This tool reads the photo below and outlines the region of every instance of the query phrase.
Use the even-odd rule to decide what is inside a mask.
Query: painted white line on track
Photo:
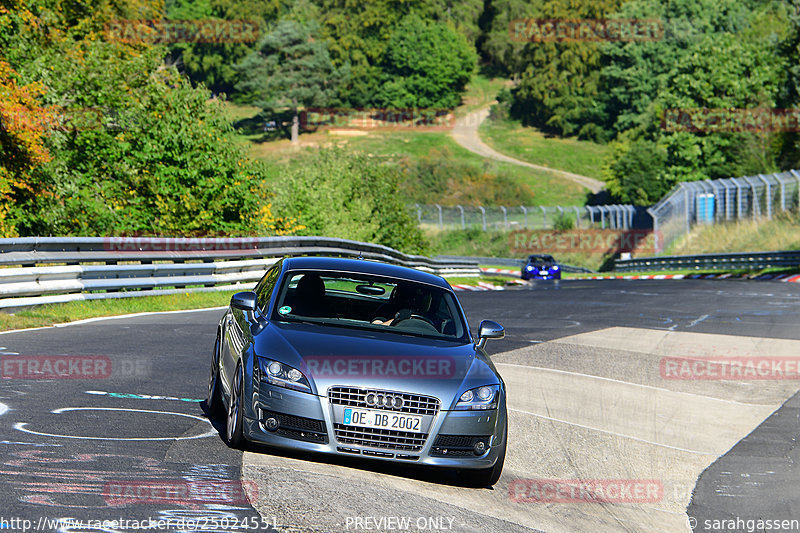
[[[5,413],[9,411],[9,407],[5,404],[0,402],[0,416],[4,415]]]
[[[183,310],[143,312],[121,315],[88,318],[71,322],[55,324],[50,326],[46,326],[4,331],[0,331],[0,335],[42,330],[55,328],[59,328],[89,323],[106,320],[113,320],[140,317],[141,316],[197,312],[221,310],[227,309],[227,305],[218,307]]]
[[[712,451],[708,452],[688,449],[669,445],[620,433],[581,424],[576,423],[539,414],[527,411],[508,407],[509,410],[552,421],[604,433],[653,445],[666,448],[689,453],[701,455],[711,455],[718,456],[719,453]]]
[[[27,423],[15,423],[13,428],[23,432],[41,436],[86,440],[125,441],[147,441],[192,440],[219,435],[213,427],[205,433],[198,435],[186,437],[148,437],[128,438],[101,436],[100,437],[64,435],[39,432],[32,430],[26,428]],[[116,411],[129,412],[172,415],[195,419],[206,423],[211,426],[210,421],[205,418],[189,414],[173,412],[120,408],[92,407],[66,407],[53,410],[52,413],[57,414],[73,411]]]
[[[699,317],[690,323],[687,327],[688,328],[694,327],[694,326],[708,318],[709,318],[709,314],[705,314],[700,317]]]
[[[747,406],[762,407],[773,407],[773,404],[758,404],[741,402],[693,393],[680,391],[649,385],[642,384],[605,377],[557,369],[516,364],[510,363],[494,362],[495,366],[507,366],[544,371],[550,372],[584,377],[642,388],[664,392],[677,394],[696,397],[708,400]]]

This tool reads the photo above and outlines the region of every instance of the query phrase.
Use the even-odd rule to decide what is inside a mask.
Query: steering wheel
[[[411,314],[411,315],[396,322],[393,322],[392,326],[396,326],[408,320],[418,320],[424,322],[434,328],[438,332],[434,323],[428,318],[421,315],[415,314]]]

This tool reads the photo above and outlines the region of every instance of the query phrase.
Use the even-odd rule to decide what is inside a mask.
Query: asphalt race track
[[[463,487],[450,473],[344,459],[284,454],[261,448],[242,453],[227,448],[203,411],[210,351],[220,310],[158,314],[92,321],[61,327],[0,334],[0,477],[0,529],[76,532],[151,531],[266,531],[405,531],[506,532],[535,531],[692,531],[747,531],[747,520],[800,520],[798,424],[800,382],[781,374],[785,358],[800,358],[800,287],[779,282],[606,280],[542,283],[512,291],[459,293],[473,329],[485,317],[505,325],[508,338],[487,345],[509,389],[509,450],[503,477],[493,489]],[[731,361],[771,361],[770,373],[711,379],[713,368],[681,365],[680,357],[699,360],[711,356]],[[69,370],[71,379],[34,379],[56,365]]]

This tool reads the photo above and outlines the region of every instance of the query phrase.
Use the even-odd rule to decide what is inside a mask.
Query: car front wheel
[[[207,393],[206,404],[208,411],[209,417],[213,419],[220,418],[224,412],[220,389],[219,378],[218,363],[220,340],[220,335],[218,331],[214,347],[214,351],[212,355],[212,359]]]
[[[228,445],[233,448],[240,448],[244,445],[243,428],[242,400],[243,394],[243,372],[242,367],[240,364],[237,368],[231,390],[231,394],[226,421],[226,440]]]

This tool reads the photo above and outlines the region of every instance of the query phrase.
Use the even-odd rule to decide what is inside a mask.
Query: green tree
[[[347,67],[335,68],[330,58],[326,41],[313,37],[314,28],[292,20],[284,19],[260,40],[255,51],[246,57],[238,67],[242,77],[237,86],[244,100],[269,111],[288,107],[292,112],[291,142],[297,143],[299,134],[299,111],[301,107],[314,106],[329,106],[335,102],[337,87],[347,75]]]
[[[303,235],[322,235],[382,244],[410,253],[422,253],[425,249],[425,242],[421,232],[410,216],[399,192],[399,172],[394,168],[378,165],[362,154],[353,154],[340,149],[323,149],[311,159],[284,169],[279,178],[283,186],[277,193],[274,206],[278,215],[296,218],[305,228],[298,232]]]
[[[250,41],[251,35],[232,35],[231,39],[213,43],[187,42],[174,43],[169,46],[169,62],[176,64],[194,83],[202,83],[215,93],[233,93],[239,75],[235,66],[254,49],[257,41]],[[167,15],[171,20],[234,21],[245,21],[256,26],[262,30],[269,23],[277,19],[286,9],[276,0],[267,2],[256,0],[173,0],[168,3]]]
[[[389,41],[383,64],[383,84],[376,98],[378,105],[393,108],[453,108],[460,103],[460,94],[469,80],[476,64],[475,52],[463,36],[441,23],[427,22],[412,14],[399,23]]]
[[[396,34],[398,26],[409,17],[416,17],[431,23],[440,23],[465,36],[472,49],[480,36],[479,20],[483,12],[483,0],[410,0],[400,2],[396,0],[376,0],[368,2],[353,2],[349,0],[317,0],[320,11],[321,33],[328,41],[332,59],[337,66],[350,65],[352,75],[340,88],[341,98],[350,106],[363,108],[384,105],[376,99],[386,80],[383,69],[390,41]]]

